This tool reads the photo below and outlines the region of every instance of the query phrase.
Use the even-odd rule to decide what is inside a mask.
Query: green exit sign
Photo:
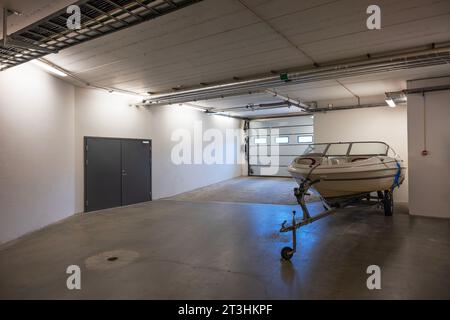
[[[289,81],[289,78],[287,73],[282,73],[281,75],[280,73],[280,79],[283,81],[287,81],[285,82]]]

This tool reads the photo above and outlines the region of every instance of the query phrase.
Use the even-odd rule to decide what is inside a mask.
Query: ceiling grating
[[[81,12],[81,28],[76,30],[69,29],[66,24],[72,13],[67,13],[65,8],[31,25],[8,36],[6,47],[0,42],[0,71],[46,55],[50,52],[55,52],[93,39],[161,16],[201,1],[201,0],[87,0],[76,2]]]

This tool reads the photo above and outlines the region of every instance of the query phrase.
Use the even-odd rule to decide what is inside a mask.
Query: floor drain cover
[[[131,263],[139,257],[138,253],[134,251],[126,250],[119,249],[119,250],[108,251],[100,253],[96,255],[90,257],[85,260],[85,265],[87,269],[96,270],[105,270],[125,266]]]

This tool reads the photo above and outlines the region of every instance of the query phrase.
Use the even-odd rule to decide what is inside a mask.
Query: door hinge
[[[87,199],[85,202],[86,207],[88,207],[89,203]]]
[[[85,149],[87,152],[89,148],[88,145],[86,145]]]
[[[85,160],[85,164],[88,165],[88,160]]]

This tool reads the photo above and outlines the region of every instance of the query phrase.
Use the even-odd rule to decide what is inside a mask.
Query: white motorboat
[[[280,232],[292,232],[293,247],[284,247],[281,251],[282,258],[289,261],[297,250],[296,230],[301,227],[323,218],[335,212],[339,208],[344,208],[349,205],[381,205],[384,210],[385,216],[392,216],[394,207],[393,194],[393,188],[400,186],[404,179],[405,169],[403,162],[393,149],[383,142],[375,141],[368,141],[364,142],[345,142],[309,144],[303,155],[295,158],[287,169],[300,186],[294,189],[294,193],[303,213],[302,219],[297,221],[294,210],[291,225],[286,225],[287,221],[283,221]],[[311,215],[306,204],[305,198],[313,187],[320,195],[325,210],[315,215]]]
[[[304,154],[296,158],[287,169],[300,186],[306,179],[313,184],[313,188],[325,199],[350,196],[378,191],[390,190],[404,182],[405,168],[402,161],[392,148],[383,142],[375,141],[353,142],[321,143],[309,145]]]

